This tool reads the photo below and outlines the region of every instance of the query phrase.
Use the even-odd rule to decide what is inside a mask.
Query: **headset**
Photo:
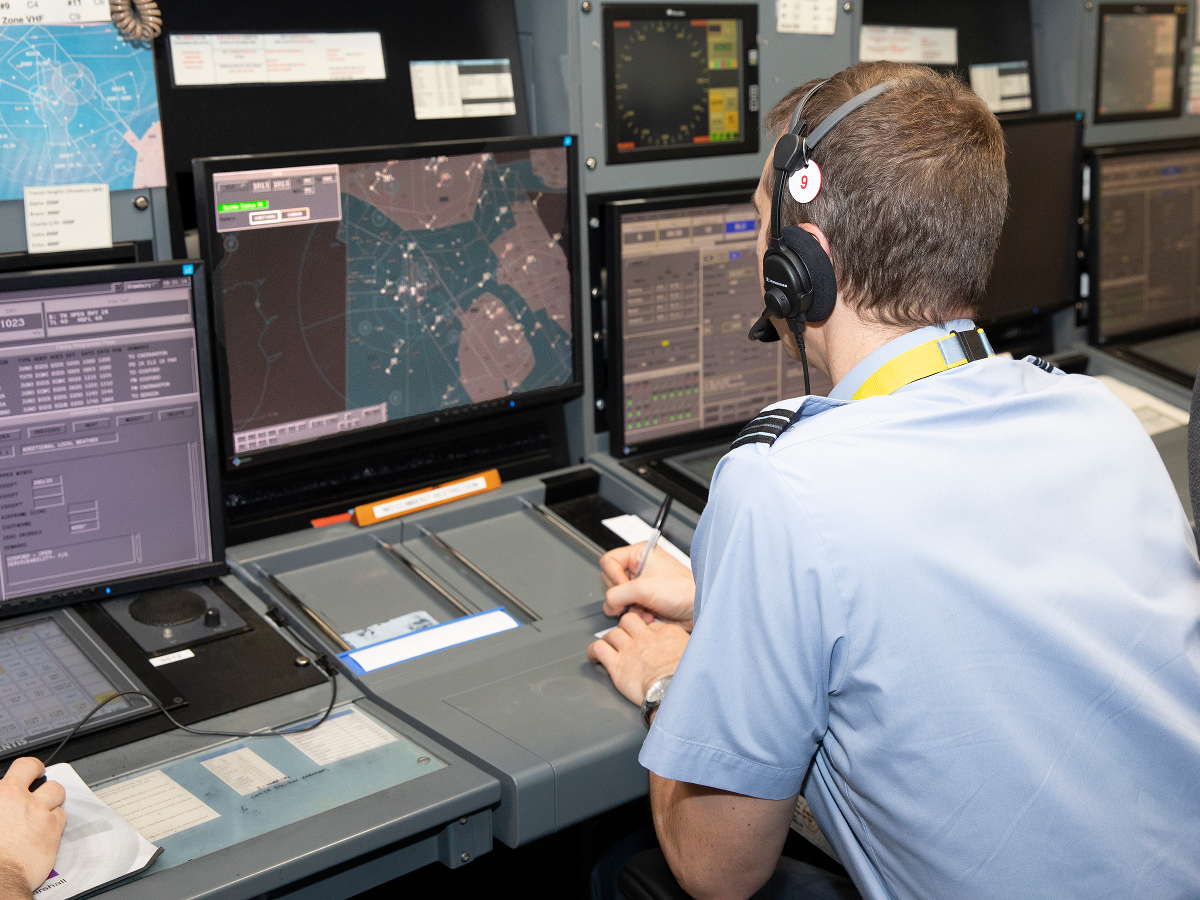
[[[770,238],[762,263],[765,310],[748,334],[748,339],[769,342],[780,340],[768,317],[785,319],[796,338],[803,368],[805,394],[810,393],[809,375],[802,333],[806,322],[822,322],[833,312],[837,294],[836,278],[830,258],[814,236],[797,226],[780,227],[785,183],[796,200],[803,203],[811,201],[820,190],[820,170],[809,156],[826,134],[845,117],[863,105],[896,85],[895,81],[886,81],[856,95],[825,118],[809,137],[804,134],[808,124],[801,117],[806,103],[828,80],[814,86],[797,106],[787,130],[776,143],[773,155],[775,180],[771,211]]]

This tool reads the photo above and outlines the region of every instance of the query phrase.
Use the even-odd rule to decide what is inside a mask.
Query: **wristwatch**
[[[668,675],[655,681],[648,689],[641,704],[641,714],[644,725],[648,730],[651,725],[651,715],[660,707],[672,677]]]

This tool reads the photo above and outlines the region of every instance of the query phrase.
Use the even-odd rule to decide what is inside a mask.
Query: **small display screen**
[[[52,618],[47,618],[0,629],[0,755],[16,747],[45,743],[65,733],[100,703],[118,690]],[[123,717],[133,709],[143,709],[149,704],[140,698],[122,697],[109,703],[93,717],[89,725]]]
[[[1200,294],[1198,265],[1200,254],[1200,148],[1096,158],[1094,180],[1097,196],[1093,196],[1096,242],[1095,255],[1097,336],[1100,342],[1118,336],[1190,324],[1200,320]]]
[[[782,343],[751,342],[746,334],[764,310],[758,266],[756,213],[748,190],[740,200],[717,202],[715,197],[700,197],[651,211],[638,204],[613,204],[615,251],[610,260],[610,286],[615,266],[619,267],[619,357],[613,365],[621,375],[618,422],[609,421],[627,450],[659,440],[686,438],[706,429],[744,424],[770,403],[803,394],[802,369],[782,352]],[[814,393],[825,394],[833,387],[815,368],[810,373]]]
[[[209,176],[214,292],[223,349],[229,462],[239,466],[278,449],[371,433],[391,423],[437,423],[445,413],[504,411],[575,380],[572,214],[573,155],[569,138],[522,141],[522,149],[441,155],[378,157],[375,151],[329,151],[327,162],[211,172]],[[295,157],[271,157],[272,162],[291,162]]]
[[[758,107],[756,14],[753,7],[704,6],[702,19],[682,10],[642,6],[605,6],[609,163],[736,152],[757,152]]]
[[[197,331],[193,320],[197,273],[188,265],[157,267],[153,278],[144,266],[112,267],[102,280],[70,284],[80,276],[18,276],[0,286],[0,595],[0,612],[12,612],[15,599],[214,563]]]
[[[1187,6],[1174,4],[1102,5],[1099,11],[1100,26],[1097,59],[1096,122],[1181,115],[1182,93],[1179,76],[1183,63],[1182,43],[1186,28]]]
[[[1081,186],[1081,152],[1082,122],[1070,114],[1004,120],[1002,124],[1006,143],[1006,170],[1009,186],[1008,211],[987,289],[976,318],[981,324],[1054,311],[1076,301],[1078,290],[1076,255]]]

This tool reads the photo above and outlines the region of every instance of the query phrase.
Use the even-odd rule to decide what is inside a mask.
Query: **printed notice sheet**
[[[630,545],[648,540],[654,528],[635,515],[628,514],[603,520],[602,524]],[[660,537],[655,549],[660,548],[691,569],[690,557],[664,537]]]
[[[286,775],[247,747],[222,752],[217,755],[201,759],[201,765],[242,796],[246,796],[271,785],[287,779]]]
[[[69,764],[55,764],[46,769],[47,778],[61,784],[67,793],[63,808],[67,815],[67,822],[50,876],[33,894],[39,900],[65,900],[124,879],[143,870],[161,853],[119,815],[92,792]]]
[[[1190,420],[1189,412],[1162,401],[1150,394],[1110,376],[1098,376],[1100,380],[1135,413],[1150,436],[1188,424]]]
[[[24,187],[24,210],[28,253],[54,252],[111,247],[113,243],[109,188],[107,184],[78,184],[74,185],[28,186]]]
[[[374,80],[386,80],[386,72],[381,35],[377,32],[350,32],[344,33],[221,34],[173,34],[169,36],[174,84],[179,87],[242,84],[266,84]]]
[[[903,27],[897,26],[863,25],[861,30],[859,62],[886,60],[896,62],[908,62],[929,65],[957,65],[957,30],[952,28]]]
[[[834,35],[836,26],[838,0],[777,0],[776,6],[777,16],[776,29],[778,33]]]
[[[415,116],[416,120],[517,115],[510,59],[500,59],[429,61],[412,61],[409,65]]]
[[[160,770],[156,770],[144,775],[97,790],[95,795],[109,805],[150,842],[154,842],[216,818],[220,815]]]
[[[288,741],[319,765],[327,765],[396,741],[396,737],[354,707],[333,714],[318,728],[312,731],[286,736]]]

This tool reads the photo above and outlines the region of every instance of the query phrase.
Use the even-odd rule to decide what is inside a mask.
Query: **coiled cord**
[[[162,33],[162,18],[157,2],[153,0],[110,0],[110,7],[113,23],[126,38],[131,41],[150,43]]]

